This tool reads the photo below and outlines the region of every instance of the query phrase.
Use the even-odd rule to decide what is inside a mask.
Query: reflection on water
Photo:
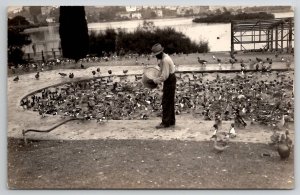
[[[197,42],[202,41],[208,41],[210,49],[210,51],[230,51],[230,24],[205,24],[193,23],[192,20],[194,18],[174,18],[172,19],[162,19],[148,20],[153,21],[155,26],[162,28],[167,27],[173,27],[178,31],[183,33],[187,36],[193,41]],[[32,29],[27,29],[25,32],[29,33],[32,40],[32,44],[25,47],[25,53],[34,53],[34,47],[36,51],[36,52],[47,51],[51,52],[53,49],[58,52],[59,44],[59,29],[58,25],[54,26],[43,27]],[[143,23],[143,20],[133,20],[129,21],[114,22],[96,23],[89,23],[88,25],[89,31],[95,30],[96,31],[102,31],[108,28],[112,28],[116,29],[120,28],[130,32],[134,31],[137,27]],[[275,18],[291,17],[295,16],[293,12],[287,13],[274,13]],[[256,48],[260,48],[264,45],[256,44]],[[250,44],[247,49],[251,49],[254,47]],[[235,46],[237,50],[241,48]]]

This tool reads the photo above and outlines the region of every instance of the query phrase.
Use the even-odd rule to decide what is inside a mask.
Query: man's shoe
[[[166,128],[170,126],[165,125],[161,123],[162,124],[157,125],[156,128],[157,129]]]

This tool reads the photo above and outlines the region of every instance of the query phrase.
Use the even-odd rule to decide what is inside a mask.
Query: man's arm
[[[158,84],[164,82],[169,76],[170,71],[169,69],[169,65],[166,61],[162,61],[161,74],[158,78],[152,80],[154,81],[154,82]]]

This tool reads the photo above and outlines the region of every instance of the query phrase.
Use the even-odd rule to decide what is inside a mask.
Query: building
[[[124,12],[120,12],[115,15],[118,17],[124,19],[130,19],[131,18],[131,14],[129,13]]]
[[[48,6],[42,6],[41,9],[41,14],[44,15],[49,15],[52,9],[52,7]]]
[[[172,10],[172,11],[176,11],[177,10],[177,6],[165,6],[165,9]]]
[[[209,10],[209,6],[200,6],[200,12],[198,13],[207,13]]]
[[[161,10],[155,10],[155,12],[158,18],[159,17],[163,17],[163,11]]]
[[[201,7],[199,6],[194,6],[190,9],[192,9],[192,13],[195,14],[199,14],[201,9]]]
[[[142,17],[142,16],[140,12],[135,12],[131,14],[131,18],[134,19],[141,19]]]
[[[143,9],[143,6],[137,6],[136,9],[136,11],[139,11]]]
[[[12,11],[14,15],[15,14],[16,14],[22,11],[22,8],[18,8]]]
[[[47,23],[54,23],[55,22],[55,18],[53,17],[47,17],[46,20]]]
[[[137,7],[135,6],[127,6],[125,7],[127,12],[136,12],[137,11]]]
[[[182,16],[186,14],[186,12],[190,10],[188,7],[178,7],[176,13],[178,14],[176,15]]]

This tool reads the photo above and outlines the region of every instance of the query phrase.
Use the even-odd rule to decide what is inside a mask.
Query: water
[[[230,24],[207,24],[193,23],[192,20],[194,18],[175,18],[171,19],[162,19],[148,20],[153,21],[155,26],[161,28],[168,27],[172,27],[179,31],[183,33],[193,41],[197,42],[202,41],[208,41],[210,49],[210,51],[214,52],[219,51],[230,51]],[[58,52],[59,44],[60,38],[59,40],[58,25],[55,26],[41,27],[33,29],[27,29],[25,32],[29,33],[31,37],[32,41],[31,45],[25,47],[25,53],[33,53],[33,49],[32,44],[35,44],[36,52],[47,51],[51,52],[52,48]],[[117,29],[119,28],[124,29],[128,32],[134,31],[137,27],[143,23],[143,20],[132,20],[130,21],[113,22],[97,23],[89,23],[88,26],[89,31],[102,31],[108,28],[112,28]],[[291,17],[295,16],[293,12],[286,13],[274,13],[275,18]],[[256,44],[256,48],[262,47],[263,45]],[[241,48],[236,45],[235,49],[238,50]],[[251,49],[250,47],[246,48],[247,49]]]

